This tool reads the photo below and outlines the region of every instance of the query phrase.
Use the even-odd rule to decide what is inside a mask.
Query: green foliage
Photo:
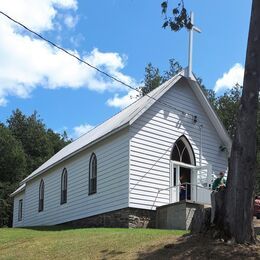
[[[171,78],[182,70],[182,68],[180,64],[174,59],[170,59],[169,62],[169,69],[166,71],[164,71],[163,75],[161,75],[159,69],[155,67],[150,63],[146,66],[145,71],[144,85],[141,89],[142,96],[146,95],[154,89],[161,85],[163,83]]]
[[[45,125],[36,112],[35,112],[30,116],[26,117],[21,111],[17,109],[11,116],[7,121],[10,130],[15,138],[20,141],[24,150],[26,155],[27,169],[27,173],[31,173],[38,167],[47,160],[54,154],[62,148],[63,148],[67,140],[59,134],[54,133],[51,129],[47,130]]]
[[[37,168],[71,141],[67,137],[66,132],[62,135],[56,133],[50,129],[46,129],[46,127],[36,112],[29,116],[24,115],[19,109],[15,110],[7,121],[7,126],[0,122],[0,226],[11,224],[12,208],[12,199],[8,196],[19,186],[19,182]]]
[[[169,6],[168,1],[164,1],[161,3],[162,13],[165,17],[164,18],[164,22],[162,26],[164,29],[168,27],[173,31],[175,31],[175,32],[180,30],[183,28],[191,29],[192,27],[192,25],[190,21],[190,18],[184,5],[184,4],[183,0],[182,0],[178,2],[177,7],[174,7],[171,12],[171,15],[169,16],[167,15]]]
[[[9,195],[15,189],[18,182],[20,180],[25,176],[26,168],[26,157],[23,149],[21,144],[18,139],[17,141],[12,134],[10,130],[2,124],[0,126],[0,227],[4,225],[10,225],[10,217],[12,213],[12,201]]]
[[[196,79],[198,82],[202,90],[206,96],[212,106],[212,107],[216,109],[216,103],[217,99],[215,91],[211,89],[207,89],[203,83],[202,79],[200,77],[196,77]]]
[[[231,138],[233,138],[235,133],[237,118],[237,113],[241,96],[242,91],[242,87],[238,85],[237,85],[230,90],[226,92],[221,96],[218,97],[215,104],[215,107],[219,116],[221,119]]]
[[[4,126],[0,126],[0,180],[3,182],[8,182],[12,183],[17,181],[24,177],[26,165],[25,160],[25,154],[21,144],[12,134],[10,130],[6,127]]]
[[[142,94],[143,96],[147,94],[151,91],[156,88],[160,85],[162,81],[162,77],[160,75],[159,69],[155,67],[154,68],[150,62],[146,67],[145,70],[145,77],[144,82],[145,86],[141,88]]]
[[[164,75],[162,75],[162,83],[170,79],[177,74],[183,69],[179,62],[172,58],[172,59],[169,60],[169,69],[166,71],[164,71]]]

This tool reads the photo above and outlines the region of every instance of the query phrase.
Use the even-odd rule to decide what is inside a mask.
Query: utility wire
[[[123,85],[131,89],[136,91],[140,94],[142,94],[140,90],[132,86],[113,76],[106,72],[105,72],[91,64],[75,55],[62,47],[49,40],[38,33],[29,28],[20,22],[14,19],[2,11],[0,11],[0,15],[1,14],[13,22],[24,28],[26,30],[35,35],[39,38],[67,54],[72,57],[76,59],[80,62],[88,66],[102,74]],[[146,96],[162,104],[167,107],[171,108],[185,115],[189,115],[193,120],[197,122],[197,117],[192,114],[185,112],[159,100],[156,99],[148,94],[146,94]]]
[[[127,83],[126,83],[103,71],[87,62],[83,60],[75,55],[71,53],[65,49],[56,44],[39,34],[34,31],[23,24],[12,18],[4,12],[0,11],[0,13],[15,23],[19,25],[25,29],[26,30],[35,35],[39,38],[45,41],[56,48],[62,51],[76,59],[81,62],[92,68],[106,76],[122,84],[123,85],[128,86],[126,87],[139,91]]]

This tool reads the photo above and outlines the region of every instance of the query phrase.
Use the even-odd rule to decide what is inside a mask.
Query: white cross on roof
[[[192,75],[192,62],[193,46],[193,31],[195,31],[199,33],[201,33],[201,30],[194,25],[194,14],[195,13],[191,12],[190,17],[191,21],[190,19],[191,25],[191,29],[189,29],[189,46],[188,63],[188,77],[191,77]]]

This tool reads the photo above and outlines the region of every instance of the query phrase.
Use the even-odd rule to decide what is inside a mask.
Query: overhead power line
[[[26,30],[35,35],[39,38],[45,41],[56,48],[62,51],[76,59],[82,63],[83,63],[99,72],[108,77],[126,86],[131,89],[136,90],[135,88],[128,84],[103,71],[87,62],[84,60],[71,53],[62,47],[49,40],[31,29],[26,26],[20,22],[12,18],[4,12],[0,11],[0,13],[15,23],[22,27]]]
[[[62,47],[51,41],[38,33],[27,27],[27,26],[11,17],[1,10],[0,13],[1,14],[13,22],[17,24],[23,28],[36,36],[54,47],[58,49],[82,63],[88,66],[102,74],[111,79],[131,89],[136,91],[140,94],[142,94],[140,90],[130,85],[102,70],[98,68],[84,60],[80,58],[74,54],[68,51]],[[165,106],[175,110],[185,115],[189,115],[193,120],[197,122],[197,116],[194,115],[183,111],[171,105],[156,99],[148,94],[146,94],[146,96],[164,105]]]

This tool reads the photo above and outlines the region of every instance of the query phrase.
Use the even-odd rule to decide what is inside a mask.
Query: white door
[[[179,192],[180,186],[179,187],[180,179],[180,166],[176,165],[172,162],[170,164],[170,199],[170,203],[174,203],[179,201],[179,196],[180,190]]]

